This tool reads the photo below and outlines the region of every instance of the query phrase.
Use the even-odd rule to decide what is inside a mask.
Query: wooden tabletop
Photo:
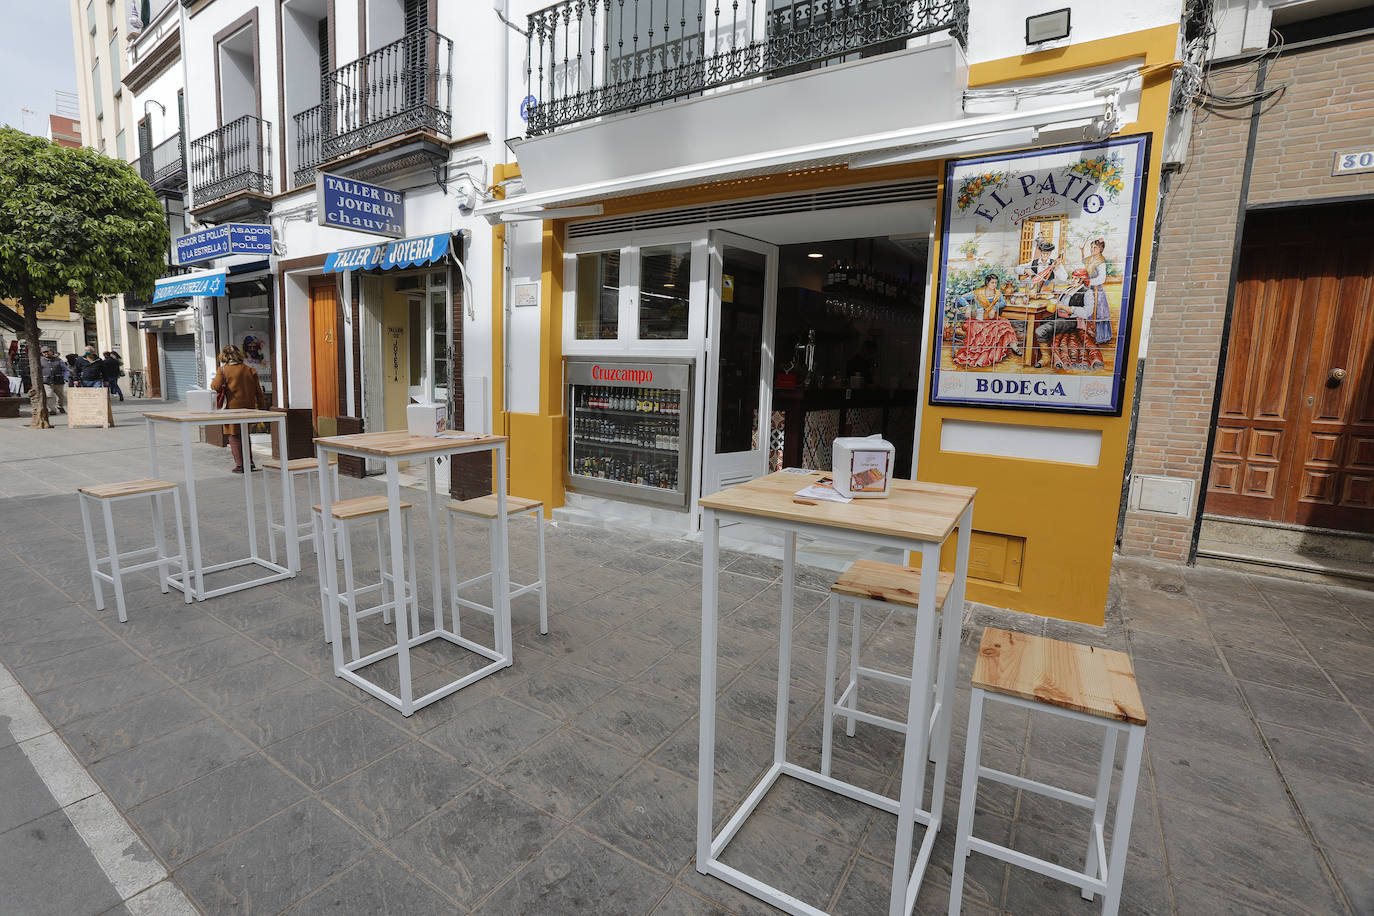
[[[832,474],[824,471],[811,471],[801,474],[780,471],[721,491],[698,500],[703,508],[769,519],[813,524],[914,540],[943,542],[956,527],[960,516],[976,496],[976,488],[893,479],[889,497],[878,499],[856,499],[846,504],[818,500],[800,504],[794,493]]]
[[[182,423],[253,421],[281,420],[285,415],[284,411],[252,409],[221,409],[212,411],[190,412],[144,412],[143,416],[148,419],[167,422]]]
[[[989,627],[984,631],[971,682],[976,687],[1097,716],[1144,726],[1147,719],[1129,657],[1121,652]]]
[[[396,457],[430,452],[445,451],[477,445],[489,445],[506,441],[506,437],[486,434],[470,434],[476,438],[438,437],[415,437],[404,431],[382,431],[378,432],[316,438],[314,442],[327,448],[344,449],[382,457]]]

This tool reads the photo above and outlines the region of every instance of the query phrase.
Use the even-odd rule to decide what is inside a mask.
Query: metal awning
[[[434,235],[407,238],[374,245],[342,250],[330,253],[327,257],[323,270],[325,274],[355,270],[384,270],[426,265],[441,260],[449,252],[450,238],[448,232]]]
[[[165,300],[195,296],[221,296],[225,293],[226,270],[193,272],[155,280],[152,303],[156,304]]]
[[[531,219],[549,219],[591,215],[596,202],[612,198],[733,179],[839,165],[860,168],[944,158],[1025,146],[1034,142],[1039,131],[1079,122],[1087,123],[1109,117],[1109,99],[1099,99],[1010,112],[968,117],[872,134],[695,163],[691,165],[517,195],[480,205],[474,211],[492,222]]]

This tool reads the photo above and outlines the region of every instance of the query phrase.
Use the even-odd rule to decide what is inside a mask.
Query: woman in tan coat
[[[226,409],[257,409],[262,407],[265,397],[254,369],[243,364],[243,354],[237,346],[230,345],[222,348],[219,355],[220,366],[211,384],[211,388],[221,395],[219,406]],[[243,443],[240,435],[241,427],[236,425],[224,425],[223,434],[227,437],[234,462],[233,473],[243,473]]]

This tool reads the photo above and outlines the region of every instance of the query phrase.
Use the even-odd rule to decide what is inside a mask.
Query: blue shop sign
[[[355,270],[382,270],[426,265],[442,259],[449,251],[450,237],[447,233],[403,239],[383,244],[336,251],[328,255],[323,270],[325,274]]]
[[[318,221],[320,225],[384,236],[399,238],[405,234],[405,193],[354,180],[319,172],[316,181]]]
[[[154,294],[152,301],[154,304],[171,299],[195,296],[223,296],[225,291],[226,271],[201,272],[159,279],[155,281]]]
[[[175,243],[177,264],[187,265],[225,256],[241,254],[271,255],[273,238],[271,227],[266,225],[230,223],[188,234],[178,238]]]

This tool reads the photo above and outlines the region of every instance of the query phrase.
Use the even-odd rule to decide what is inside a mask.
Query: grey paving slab
[[[30,916],[83,916],[103,913],[121,904],[121,898],[66,815],[57,810],[0,834],[0,885],[4,890],[4,899],[16,906],[15,912]],[[61,880],[54,880],[54,866],[59,862],[61,867]]]
[[[362,707],[355,707],[339,715],[270,745],[265,752],[312,788],[321,788],[363,767],[410,740],[410,735]]]
[[[457,911],[453,902],[438,892],[392,857],[382,853],[374,853],[358,863],[305,899],[286,910],[286,916],[335,916],[346,913],[365,913],[371,916],[450,916]]]
[[[493,696],[489,701],[469,708],[423,735],[426,741],[448,752],[461,762],[489,774],[495,772],[516,755],[559,726],[558,721],[501,696]]]
[[[309,798],[188,862],[173,874],[194,902],[207,912],[276,913],[315,890],[367,854],[373,848],[367,839],[315,800]]]
[[[175,867],[207,849],[261,822],[306,796],[306,789],[262,756],[255,755],[232,762],[177,789],[132,808],[128,815],[168,865]]]
[[[401,861],[463,906],[471,907],[539,854],[566,826],[565,822],[543,812],[490,782],[480,781],[387,845]]]
[[[215,719],[205,719],[170,734],[147,741],[91,764],[90,771],[116,804],[126,810],[252,753],[253,747]]]
[[[421,819],[448,802],[476,781],[478,775],[444,754],[416,741],[412,741],[322,791],[321,797],[367,833],[380,840],[387,840],[403,833]]]
[[[495,774],[494,778],[511,792],[549,812],[570,819],[598,799],[637,762],[637,757],[566,726],[553,732],[522,753]]]
[[[598,916],[635,916],[649,913],[660,901],[671,884],[671,877],[657,874],[578,830],[568,830],[474,911],[479,916],[523,916],[534,913],[583,914]]]
[[[0,833],[4,833],[59,809],[60,805],[37,772],[24,751],[17,743],[0,749],[0,785],[5,789],[0,794]]]
[[[616,785],[579,820],[584,829],[639,861],[664,872],[677,872],[689,860],[693,852],[695,834],[696,784],[679,774],[645,762],[639,766]]]
[[[57,729],[80,759],[88,764],[158,737],[169,734],[208,717],[209,711],[178,688],[171,687],[68,723]]]
[[[339,715],[357,706],[357,702],[332,685],[312,679],[306,679],[286,686],[266,696],[226,710],[221,714],[224,720],[259,747],[266,747]]]

